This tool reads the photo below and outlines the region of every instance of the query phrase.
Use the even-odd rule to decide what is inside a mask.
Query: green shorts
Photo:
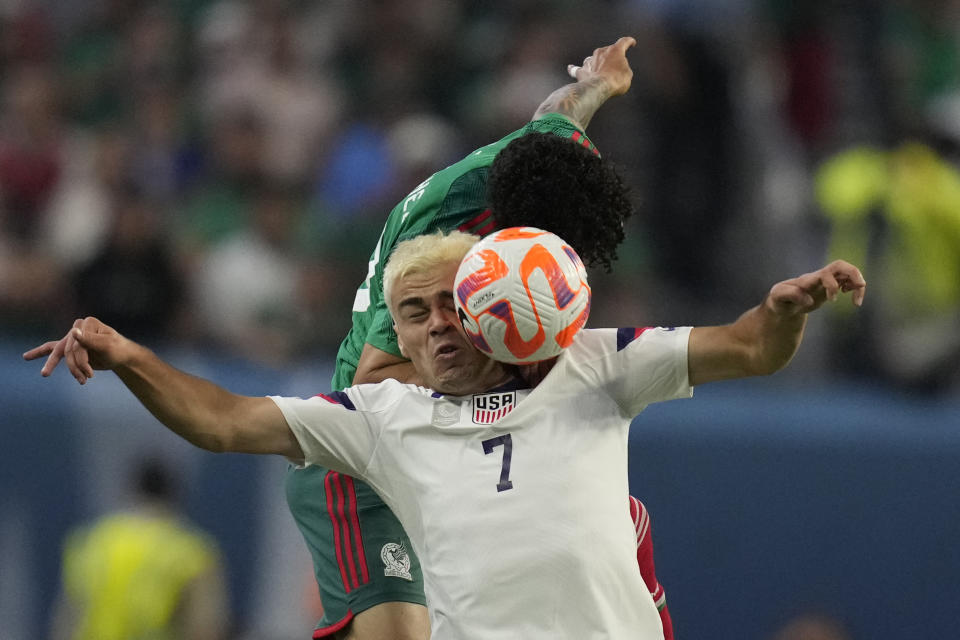
[[[356,614],[383,602],[399,601],[426,605],[420,561],[413,552],[408,537],[394,514],[368,485],[345,475],[314,465],[300,468],[290,465],[285,482],[288,505],[311,553],[324,614],[313,634],[313,638],[321,638],[344,628]]]

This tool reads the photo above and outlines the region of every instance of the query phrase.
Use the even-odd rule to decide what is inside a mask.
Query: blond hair
[[[391,293],[398,281],[403,278],[428,272],[438,267],[454,262],[459,263],[479,240],[478,236],[454,230],[449,232],[437,231],[433,233],[419,236],[398,243],[389,257],[383,276],[383,295],[391,314],[395,316],[395,305],[391,298]]]

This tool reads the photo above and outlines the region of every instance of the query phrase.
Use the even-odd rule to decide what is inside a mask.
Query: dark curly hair
[[[515,139],[497,154],[490,169],[487,185],[487,198],[498,227],[531,226],[553,232],[569,243],[588,266],[602,266],[608,273],[616,257],[616,248],[624,238],[623,224],[635,212],[628,195],[629,190],[613,166],[571,139],[549,134],[534,132]]]

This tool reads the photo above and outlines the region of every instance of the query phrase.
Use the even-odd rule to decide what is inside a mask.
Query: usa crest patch
[[[511,411],[516,405],[516,391],[485,393],[473,395],[473,423],[481,425],[492,425]]]

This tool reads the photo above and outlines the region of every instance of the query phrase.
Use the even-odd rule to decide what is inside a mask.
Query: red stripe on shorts
[[[338,473],[335,480],[337,490],[339,523],[343,530],[344,547],[351,583],[353,588],[359,587],[354,555],[351,542],[351,533],[345,510],[355,509],[356,500],[354,492],[344,492],[343,477]]]
[[[343,559],[343,551],[341,543],[341,537],[340,524],[337,519],[335,506],[331,484],[332,479],[339,475],[337,472],[329,471],[325,477],[325,489],[328,512],[330,516],[332,525],[334,540],[334,546],[337,562],[346,594],[351,591],[351,587],[347,577],[345,566]]]
[[[356,549],[357,559],[361,572],[361,580],[364,585],[369,582],[369,575],[360,526],[357,507],[356,494],[353,478],[349,476],[344,476],[343,479],[346,485],[348,493],[351,497],[349,513]]]

